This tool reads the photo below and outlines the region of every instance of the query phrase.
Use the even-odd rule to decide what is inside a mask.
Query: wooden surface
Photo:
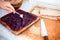
[[[29,40],[43,40],[45,39],[41,36],[40,31],[40,21],[39,21],[33,25],[23,33],[20,35],[22,35],[29,38]]]
[[[46,27],[48,34],[49,40],[60,40],[60,21],[54,20],[44,19],[44,20]]]
[[[48,34],[48,39],[51,40],[60,40],[60,21],[57,21],[48,19],[44,19],[44,20]],[[40,29],[40,21],[39,21],[33,25],[23,33],[20,35],[24,35],[25,37],[29,37],[29,40],[43,40],[45,39],[41,36]]]
[[[60,19],[59,21],[57,20],[52,20],[44,18],[43,19],[45,23],[48,35],[48,39],[51,40],[60,40]],[[39,12],[40,14],[39,10],[41,9],[37,8],[34,8],[36,7],[32,8],[31,12],[36,15],[39,16]],[[39,26],[38,23],[39,25],[39,21],[36,25],[35,23],[35,27],[38,27],[36,26],[40,27]]]

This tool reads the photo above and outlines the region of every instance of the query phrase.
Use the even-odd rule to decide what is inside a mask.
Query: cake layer
[[[15,13],[16,14],[10,13],[2,17],[1,20],[7,24],[11,30],[15,31],[19,31],[20,30],[26,26],[27,26],[33,22],[33,21],[37,19],[37,16],[29,13],[22,10],[17,10],[18,13],[23,14],[23,18],[21,18],[19,14]]]

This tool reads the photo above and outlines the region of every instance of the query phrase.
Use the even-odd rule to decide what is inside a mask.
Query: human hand
[[[10,3],[11,2],[6,2],[0,1],[0,8],[7,10],[7,11],[15,13],[15,9],[14,8]]]

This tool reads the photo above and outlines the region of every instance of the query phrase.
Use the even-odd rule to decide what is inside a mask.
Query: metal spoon
[[[20,15],[21,18],[23,18],[23,14],[21,14],[17,12],[15,12],[19,15]]]

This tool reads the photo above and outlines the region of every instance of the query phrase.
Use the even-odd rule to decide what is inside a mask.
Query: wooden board
[[[60,40],[60,21],[56,20],[44,19],[44,20],[46,27],[48,34],[49,40]]]

